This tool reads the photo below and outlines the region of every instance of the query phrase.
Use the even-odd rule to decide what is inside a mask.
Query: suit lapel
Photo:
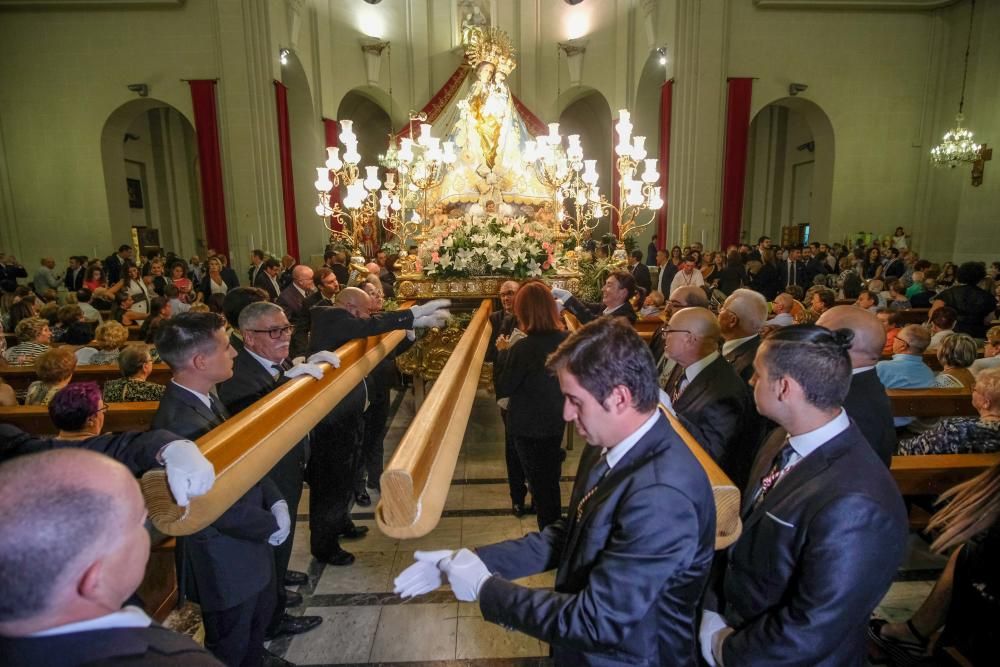
[[[187,406],[196,413],[213,428],[221,424],[221,422],[211,410],[197,397],[190,392],[178,386],[171,382],[168,386],[169,390],[174,394],[177,400]],[[221,402],[219,404],[221,410]]]
[[[675,409],[680,410],[691,405],[711,386],[715,383],[719,363],[729,363],[721,356],[701,371],[687,386],[678,398],[676,402]]]

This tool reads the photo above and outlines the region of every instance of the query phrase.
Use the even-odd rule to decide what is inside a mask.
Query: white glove
[[[413,328],[423,328],[442,327],[446,325],[451,316],[449,310],[439,310],[429,315],[419,317],[414,319]]]
[[[659,391],[659,403],[665,407],[671,414],[676,417],[676,413],[672,405],[672,401],[669,395],[665,391],[664,389],[660,388]]]
[[[309,356],[308,363],[312,364],[316,364],[323,362],[330,364],[334,368],[339,368],[342,362],[336,353],[331,351],[321,350]]]
[[[416,335],[415,337],[415,332],[413,329],[409,329],[405,331],[406,338],[410,341],[415,341]]]
[[[413,597],[427,593],[436,589],[443,585],[444,581],[443,573],[438,566],[439,561],[450,559],[454,554],[454,550],[438,550],[436,551],[416,551],[414,555],[415,563],[404,570],[394,581],[394,592],[405,598]]]
[[[559,303],[564,305],[567,300],[572,296],[572,293],[568,290],[556,287],[552,287],[551,291],[554,297]]]
[[[177,440],[167,444],[162,450],[161,458],[164,463],[169,487],[178,505],[187,507],[191,497],[203,495],[211,489],[215,480],[214,466],[204,457],[195,443],[188,440]]]
[[[277,522],[278,526],[278,530],[269,537],[268,542],[273,546],[279,546],[288,538],[291,528],[291,520],[287,503],[285,500],[280,500],[271,505],[271,511]]]
[[[446,309],[450,307],[451,303],[450,299],[435,299],[423,304],[419,304],[411,307],[410,309],[415,319],[431,314],[440,309]]]
[[[492,575],[480,558],[470,550],[463,548],[450,559],[439,562],[439,567],[447,576],[456,598],[461,601],[470,602],[476,601],[483,585]]]
[[[713,653],[713,647],[717,633],[728,628],[727,624],[722,616],[716,612],[705,609],[702,613],[702,618],[699,630],[699,641],[701,653],[705,661],[712,667],[716,667],[717,662]]]
[[[307,362],[297,365],[286,371],[285,370],[284,376],[290,379],[307,375],[311,376],[317,380],[322,379],[324,374],[322,369],[316,364]]]

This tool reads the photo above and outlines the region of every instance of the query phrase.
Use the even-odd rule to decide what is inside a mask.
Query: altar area
[[[612,264],[625,265],[625,245],[639,230],[651,224],[663,204],[657,158],[648,157],[643,136],[633,136],[629,111],[620,110],[616,127],[615,182],[606,187],[615,194],[610,200],[602,190],[594,158],[589,160],[578,135],[560,136],[558,122],[546,126],[517,100],[506,83],[517,64],[509,36],[497,28],[472,28],[465,33],[465,62],[423,110],[410,113],[410,123],[393,137],[377,165],[362,165],[352,121],[340,121],[339,145],[327,147],[328,160],[317,171],[318,204],[315,209],[330,232],[330,245],[348,250],[359,264],[381,249],[396,257],[397,293],[401,299],[478,299],[495,296],[502,280],[536,278],[579,294],[582,279],[593,259],[582,245],[603,219],[610,219],[617,248]]]

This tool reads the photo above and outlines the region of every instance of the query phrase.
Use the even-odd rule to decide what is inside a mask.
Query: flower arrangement
[[[543,224],[521,218],[514,219],[491,216],[484,218],[466,216],[461,218],[450,220],[434,229],[431,237],[422,242],[417,251],[419,263],[426,275],[440,277],[460,277],[500,275],[521,278],[540,276],[554,268],[556,247],[549,229]]]

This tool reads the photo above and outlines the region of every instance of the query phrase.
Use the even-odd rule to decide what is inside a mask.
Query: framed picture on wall
[[[135,209],[140,209],[144,208],[143,204],[142,185],[141,181],[138,179],[126,178],[127,190],[128,193],[129,207]]]

